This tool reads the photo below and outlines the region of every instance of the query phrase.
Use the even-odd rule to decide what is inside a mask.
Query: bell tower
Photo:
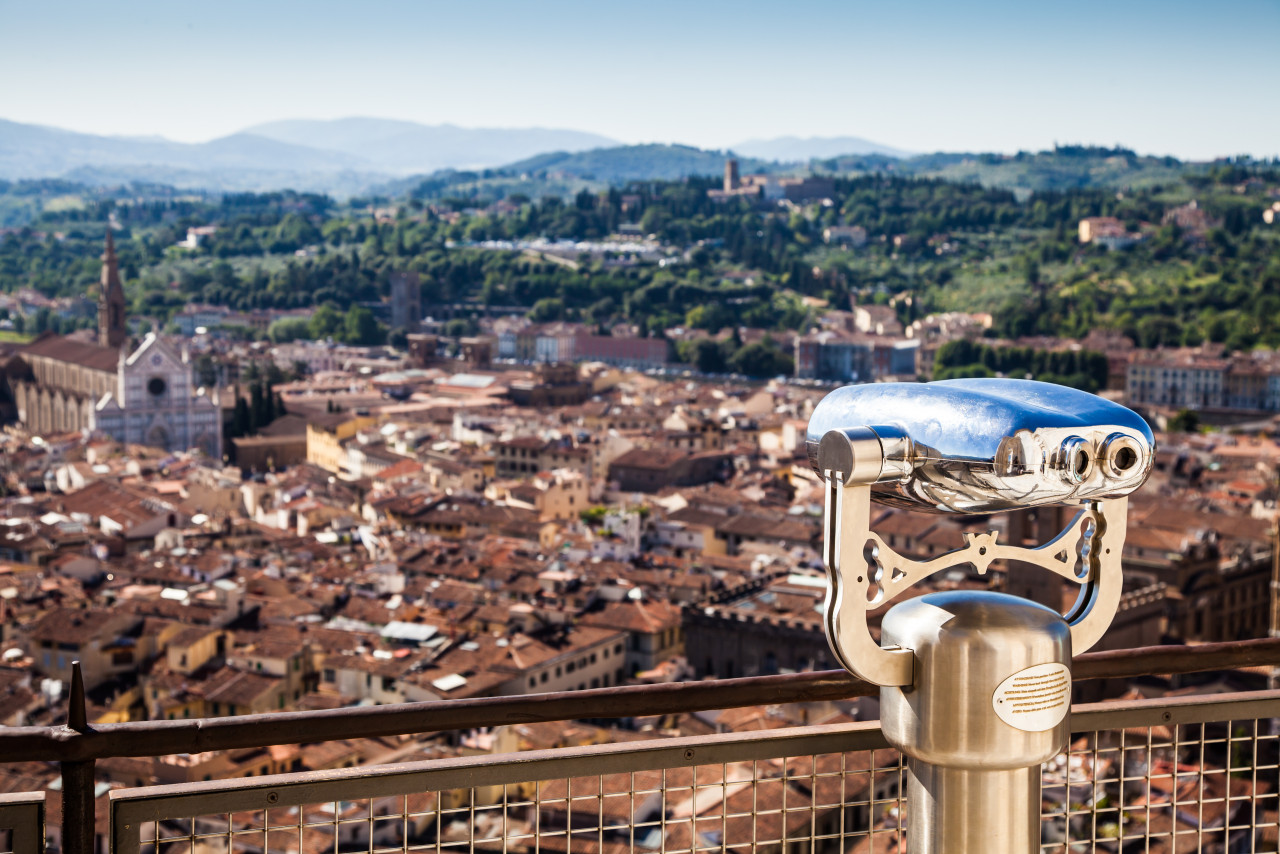
[[[128,336],[125,321],[125,298],[118,271],[118,261],[115,251],[112,231],[107,228],[99,297],[99,345],[105,347],[120,348],[127,342]]]

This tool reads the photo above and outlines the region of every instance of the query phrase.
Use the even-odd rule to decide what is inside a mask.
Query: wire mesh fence
[[[1198,852],[1217,853],[1276,851],[1277,789],[1280,785],[1280,767],[1277,763],[1277,739],[1270,719],[1244,719],[1185,725],[1138,727],[1090,733],[1076,740],[1069,751],[1047,765],[1042,778],[1042,838],[1044,852],[1087,851]]]
[[[695,854],[714,850],[771,854],[885,854],[906,851],[905,766],[872,723],[494,755],[402,765],[123,791],[112,793],[113,850],[125,854],[309,854],[356,851],[491,852],[495,854]],[[1275,851],[1280,768],[1272,717],[1280,713],[1274,698],[1251,700],[1243,699],[1090,707],[1073,719],[1077,731],[1069,750],[1044,766],[1042,776],[1042,852],[1206,852],[1210,854]]]

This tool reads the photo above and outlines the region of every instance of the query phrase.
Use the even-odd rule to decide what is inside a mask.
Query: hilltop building
[[[179,354],[153,333],[146,336],[136,350],[129,354],[124,294],[111,232],[107,233],[99,298],[99,326],[96,344],[77,336],[43,335],[19,350],[4,367],[3,376],[16,407],[19,422],[32,433],[48,435],[86,430],[101,432],[121,442],[150,445],[169,450],[199,449],[214,459],[222,459],[221,409],[214,393],[194,392],[191,363],[185,353]]]
[[[1110,250],[1114,250],[1126,248],[1142,240],[1141,232],[1129,232],[1124,223],[1113,217],[1088,217],[1080,220],[1078,224],[1079,243],[1083,245],[1092,243],[1103,246]]]
[[[708,190],[709,198],[722,201],[739,195],[771,201],[809,202],[834,196],[834,182],[831,178],[817,177],[781,177],[765,174],[752,174],[740,176],[737,160],[730,158],[726,163],[722,190]]]

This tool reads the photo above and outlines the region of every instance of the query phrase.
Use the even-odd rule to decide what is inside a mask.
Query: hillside
[[[491,167],[550,151],[575,151],[617,145],[617,141],[595,134],[573,130],[542,128],[466,128],[448,124],[430,126],[407,121],[355,117],[333,120],[291,120],[267,123],[248,128],[246,132],[288,144],[312,146],[348,155],[376,165],[379,171],[398,173],[426,173],[444,169],[466,169]]]
[[[877,155],[842,156],[813,162],[812,166],[819,171],[854,174],[883,172],[980,184],[989,187],[1027,192],[1101,187],[1117,189],[1155,186],[1178,181],[1190,166],[1174,158],[1139,155],[1129,150],[1078,146],[1060,146],[1052,150],[1012,154],[972,153],[937,153],[896,160]]]
[[[677,144],[618,145],[604,136],[572,130],[540,128],[469,128],[373,118],[274,121],[205,143],[180,143],[157,137],[110,137],[0,120],[0,180],[67,179],[99,187],[138,182],[212,191],[260,191],[290,189],[345,197],[361,194],[481,197],[520,194],[539,198],[637,181],[720,175],[730,153]],[[1147,187],[1177,181],[1188,166],[1173,158],[1140,155],[1123,148],[1060,146],[1050,151],[1009,154],[939,152],[914,156],[858,137],[802,138],[784,137],[744,142],[735,149],[742,173],[785,170],[787,164],[804,163],[815,172],[848,175],[884,173],[974,183],[1021,193],[1099,187],[1113,189]]]
[[[72,170],[83,167],[105,168],[118,167],[171,169],[213,172],[244,170],[303,172],[312,171],[338,171],[369,167],[366,161],[348,154],[283,142],[247,133],[235,134],[203,143],[188,144],[153,138],[144,139],[93,135],[36,125],[28,125],[0,119],[0,179],[61,177]]]
[[[616,184],[634,180],[674,180],[688,176],[722,174],[727,154],[688,146],[657,143],[597,149],[575,153],[560,151],[543,154],[501,167],[503,172],[536,176],[570,177]],[[740,159],[741,171],[748,172],[770,168],[774,165],[751,159]]]

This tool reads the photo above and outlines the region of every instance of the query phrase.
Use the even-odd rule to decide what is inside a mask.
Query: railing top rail
[[[641,741],[435,759],[401,763],[123,789],[109,792],[110,802],[164,801],[170,817],[183,816],[183,802],[209,807],[211,793],[219,796],[215,811],[232,812],[351,798],[351,781],[360,780],[361,797],[376,797],[406,791],[406,779],[413,779],[410,789],[426,791],[461,785],[473,787],[583,776],[598,776],[668,768],[687,767],[888,748],[878,721],[783,728],[769,731],[666,738]],[[262,798],[268,789],[276,795],[269,803]]]
[[[440,791],[448,788],[494,786],[533,781],[626,774],[643,771],[877,750],[889,747],[877,721],[783,728],[768,731],[694,736],[416,761],[372,767],[347,768],[113,790],[109,795],[114,822],[135,826],[140,822],[178,818],[195,814],[245,812],[313,803],[395,796],[407,791]],[[1227,698],[1216,695],[1149,699],[1075,706],[1072,713],[1072,730],[1076,733],[1114,729],[1270,717],[1280,710],[1280,690],[1235,693]]]
[[[35,804],[44,803],[47,794],[43,791],[37,791],[35,792],[22,792],[0,793],[0,807],[28,804]]]
[[[831,701],[879,694],[879,687],[857,679],[840,670],[713,681],[618,687],[554,693],[212,718],[100,724],[79,732],[66,727],[0,727],[0,761],[83,761],[109,757],[150,756],[444,731],[479,727],[593,718],[622,718],[795,702]],[[1231,643],[1151,647],[1083,654],[1073,660],[1073,679],[1123,678],[1280,664],[1280,639],[1264,639]]]

